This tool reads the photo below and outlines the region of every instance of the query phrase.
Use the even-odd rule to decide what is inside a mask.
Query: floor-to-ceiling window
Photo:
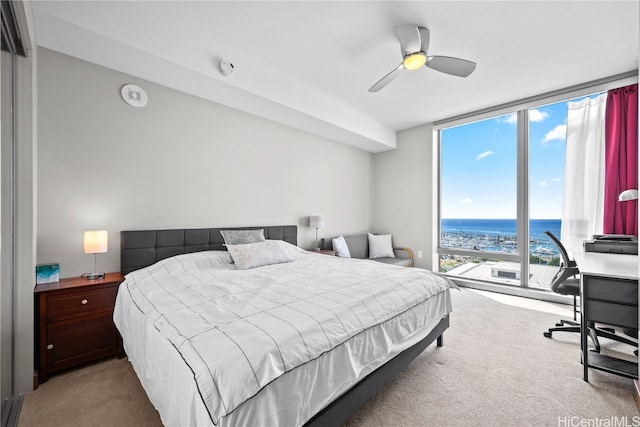
[[[548,230],[560,239],[561,231],[562,201],[564,183],[565,145],[567,110],[567,102],[563,101],[528,110],[528,161],[529,230],[528,243],[529,278],[527,286],[537,288],[547,289],[560,264],[560,255],[556,247],[544,233]]]
[[[440,163],[441,167],[440,182],[440,270],[476,278],[487,278],[507,284],[519,284],[520,275],[517,232],[517,164],[518,148],[517,129],[512,115],[505,115],[440,130]]]
[[[544,232],[549,231],[560,238],[565,164],[565,149],[567,102],[625,84],[622,79],[611,79],[548,95],[471,115],[437,123],[439,170],[438,200],[439,216],[437,223],[439,270],[464,281],[508,286],[502,288],[528,288],[547,291],[560,262],[559,252]]]

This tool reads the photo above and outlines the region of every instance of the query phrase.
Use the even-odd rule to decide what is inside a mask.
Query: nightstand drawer
[[[77,290],[73,292],[49,295],[48,300],[48,319],[53,320],[76,314],[81,314],[97,310],[112,310],[118,290],[118,286],[111,286],[98,289]]]
[[[45,344],[45,348],[48,372],[52,372],[104,357],[116,354],[118,347],[118,336],[113,324],[111,314],[96,317],[84,319],[80,322],[73,320],[69,320],[49,323],[47,327],[47,340]]]

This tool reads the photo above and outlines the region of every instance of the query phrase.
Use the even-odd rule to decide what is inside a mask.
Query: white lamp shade
[[[90,231],[84,231],[84,253],[91,254],[100,253],[106,253],[108,246],[108,232],[105,230],[94,230]]]
[[[629,189],[624,191],[619,194],[619,201],[624,201],[637,200],[638,198],[638,190],[636,189]]]
[[[310,228],[322,229],[325,228],[325,216],[316,215],[314,216],[310,216],[309,220],[309,224]]]

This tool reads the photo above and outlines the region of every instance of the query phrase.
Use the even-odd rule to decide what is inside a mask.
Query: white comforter
[[[320,356],[346,341],[356,339],[364,330],[398,316],[437,294],[448,291],[451,282],[427,270],[397,267],[375,262],[343,259],[308,253],[288,244],[288,249],[295,258],[293,262],[266,266],[249,270],[235,270],[227,252],[202,252],[174,257],[129,274],[120,288],[147,317],[157,331],[171,343],[192,372],[200,396],[214,425],[283,374]],[[407,333],[426,326],[431,320],[407,316]]]

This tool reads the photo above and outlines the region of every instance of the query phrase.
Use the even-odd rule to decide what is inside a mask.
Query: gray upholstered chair
[[[369,249],[368,234],[359,234],[357,235],[343,236],[348,246],[351,258],[364,259],[369,259]],[[396,257],[380,258],[371,258],[371,260],[399,266],[412,267],[414,266],[414,259],[412,250],[408,248],[393,247]],[[333,249],[332,242],[333,238],[323,238],[321,241],[321,249]]]

